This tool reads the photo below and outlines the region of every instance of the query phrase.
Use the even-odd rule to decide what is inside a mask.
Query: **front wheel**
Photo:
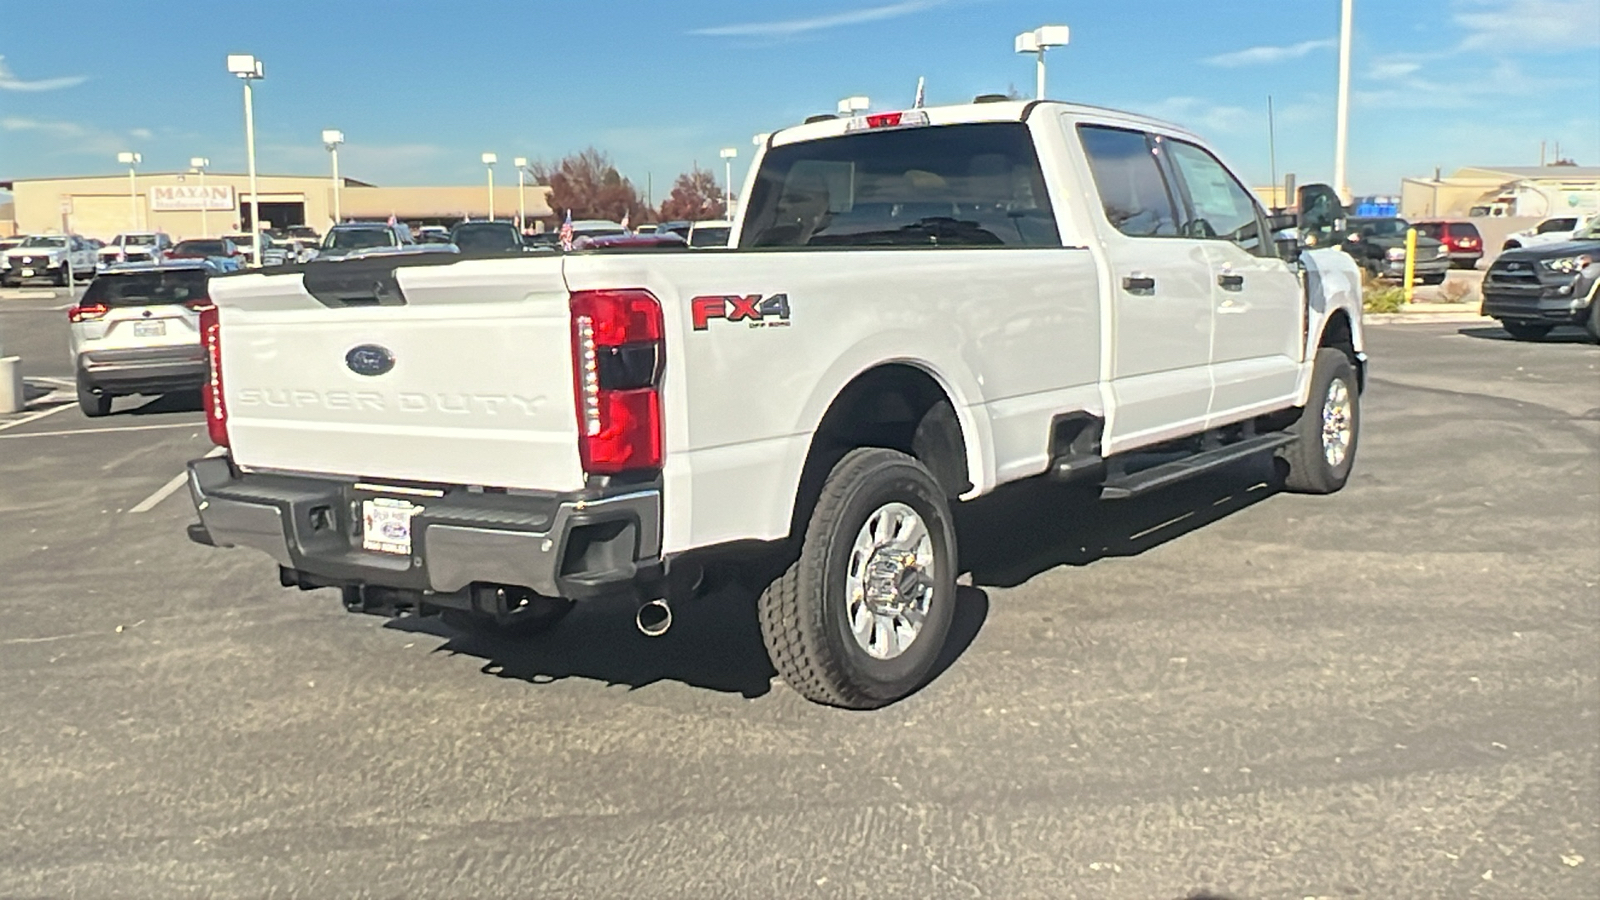
[[[1358,442],[1360,421],[1359,387],[1351,361],[1341,350],[1321,347],[1315,355],[1310,398],[1290,431],[1295,439],[1279,455],[1289,467],[1283,483],[1287,489],[1298,493],[1327,494],[1340,490],[1349,479]]]
[[[880,448],[854,448],[832,468],[810,516],[796,561],[765,589],[758,604],[762,636],[774,668],[794,690],[813,702],[851,709],[871,709],[899,700],[919,688],[934,667],[948,633],[955,605],[956,544],[947,497],[921,462],[901,452]]]
[[[1585,326],[1586,331],[1591,339],[1600,344],[1600,295],[1590,301],[1591,302]]]
[[[1501,324],[1503,329],[1509,333],[1512,337],[1518,340],[1538,340],[1544,337],[1553,330],[1553,325],[1541,323],[1520,322],[1512,320],[1503,320]]]
[[[1421,278],[1422,283],[1429,285],[1438,285],[1443,283],[1446,279],[1446,275],[1442,273],[1436,274],[1426,275]]]

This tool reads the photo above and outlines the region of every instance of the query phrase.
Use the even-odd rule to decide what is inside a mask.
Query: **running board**
[[[1294,442],[1292,434],[1272,433],[1253,437],[1129,474],[1112,475],[1103,484],[1100,498],[1110,500],[1131,498],[1178,482],[1250,456],[1276,449]]]

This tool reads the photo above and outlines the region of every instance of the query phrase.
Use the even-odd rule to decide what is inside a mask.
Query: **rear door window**
[[[1561,231],[1570,231],[1576,229],[1577,221],[1575,218],[1562,218],[1558,219],[1552,219],[1542,223],[1537,228],[1537,233],[1541,234],[1545,233]]]
[[[135,306],[148,306],[185,303],[207,297],[209,272],[193,269],[130,273],[109,273],[92,280],[81,302],[86,305],[100,303],[112,308]]]
[[[1021,122],[994,122],[863,132],[775,147],[766,154],[751,194],[750,211],[740,237],[740,247],[1060,247],[1060,240],[1030,133]]]
[[[1124,234],[1135,237],[1178,236],[1178,216],[1173,195],[1158,163],[1152,143],[1143,132],[1102,126],[1080,125],[1078,130],[1105,214],[1110,224]]]

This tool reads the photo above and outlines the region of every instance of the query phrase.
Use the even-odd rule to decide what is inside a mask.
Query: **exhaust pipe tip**
[[[664,635],[672,625],[673,619],[671,607],[665,599],[654,599],[642,605],[636,615],[636,625],[641,633],[650,637],[658,637]]]

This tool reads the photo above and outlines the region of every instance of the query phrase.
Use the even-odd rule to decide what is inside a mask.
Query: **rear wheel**
[[[80,375],[77,381],[77,399],[80,409],[86,417],[94,418],[106,416],[110,413],[114,399],[110,394],[103,392],[96,394]]]
[[[944,645],[954,612],[956,547],[947,498],[934,478],[918,460],[895,450],[860,447],[847,453],[832,469],[808,521],[797,560],[765,589],[759,601],[760,627],[773,666],[792,688],[813,702],[854,709],[878,708],[912,693],[927,679]]]
[[[1340,490],[1349,478],[1358,442],[1360,421],[1359,387],[1350,359],[1339,349],[1323,348],[1316,353],[1312,378],[1312,390],[1307,404],[1289,431],[1296,439],[1279,454],[1288,467],[1283,484],[1289,490],[1301,493],[1326,494]]]
[[[1501,325],[1513,338],[1520,340],[1537,340],[1546,336],[1553,329],[1552,325],[1542,323],[1520,322],[1512,320],[1502,320]]]

